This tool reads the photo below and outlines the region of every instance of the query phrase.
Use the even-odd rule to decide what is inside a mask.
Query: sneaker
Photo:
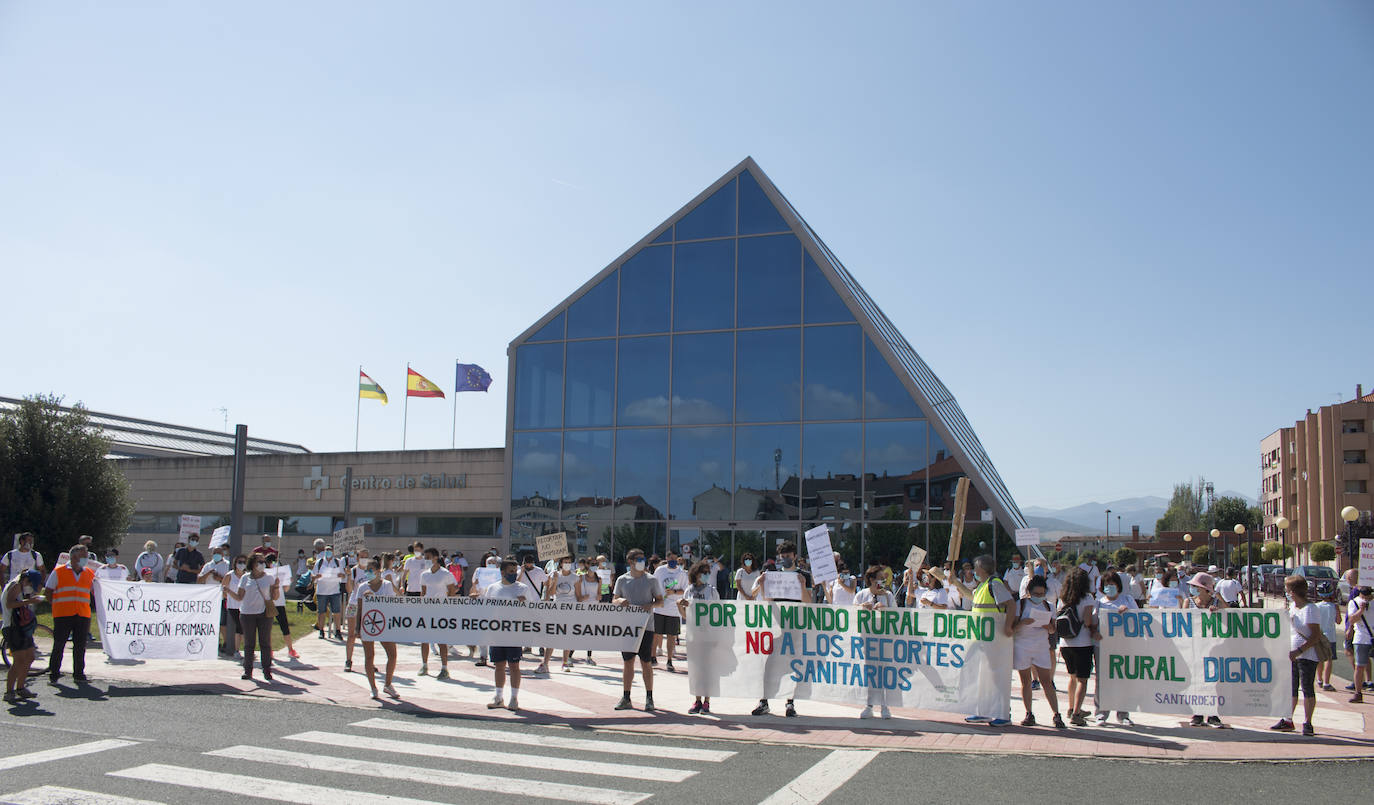
[[[644,708],[645,711],[653,711],[655,708],[653,694],[652,692],[646,692]]]
[[[1364,701],[1362,693],[1357,693],[1348,700],[1349,703],[1363,703]]]
[[[422,663],[422,664],[418,672],[418,676],[428,676],[428,668],[427,663]]]
[[[1027,727],[1036,726],[1036,719],[1032,713],[1027,713],[1026,715],[1020,723],[1020,726]]]
[[[861,719],[870,719],[874,718],[874,712],[873,707],[870,705],[864,708],[860,713],[858,717]]]
[[[1036,680],[1032,680],[1031,687],[1031,691],[1036,691],[1041,690],[1041,685],[1038,679]]]
[[[1098,726],[1105,726],[1108,722],[1108,716],[1107,712],[1097,713],[1094,719],[1095,725]]]
[[[375,700],[380,700],[380,695],[377,689],[374,687],[371,693],[371,698]]]
[[[993,718],[987,723],[993,727],[1001,727],[1009,725],[1011,723],[1009,719],[997,718]]]
[[[346,660],[344,668],[346,672],[351,672],[352,668],[352,664],[350,660]]]
[[[323,639],[325,638],[325,634],[323,629],[317,629],[317,635],[318,639]]]
[[[274,678],[272,674],[269,670],[264,670],[263,675],[264,679],[270,683],[274,681]]]
[[[614,709],[617,710],[628,710],[633,708],[629,695],[623,695]]]
[[[596,662],[593,658],[589,657],[586,661],[588,665],[592,666],[596,666],[597,664]]]
[[[9,704],[15,704],[19,703],[20,699],[16,691],[7,691],[3,697],[3,701]]]
[[[388,684],[383,687],[383,691],[389,696],[394,699],[398,699],[400,698],[398,693],[395,689],[393,685]]]
[[[487,660],[479,659],[475,664],[476,667],[487,667],[488,665]]]
[[[290,658],[294,660],[299,660],[299,654],[294,648],[290,648],[288,653]]]
[[[967,716],[964,720],[965,723],[976,724],[985,723],[990,720],[986,717],[978,715]]]
[[[696,701],[689,710],[687,714],[694,715],[699,715],[702,711],[702,704],[700,701]]]
[[[1058,729],[1065,729],[1066,725],[1064,721],[1059,713],[1055,713],[1053,717],[1053,726]]]
[[[768,702],[765,700],[761,700],[759,704],[751,711],[751,715],[758,716],[770,714],[770,708]]]
[[[242,662],[243,656],[241,652],[237,651],[232,655],[232,659],[237,662]]]
[[[436,676],[436,679],[443,680],[449,679],[450,677],[449,671],[447,667],[443,667]]]
[[[701,708],[701,714],[710,714],[710,706],[709,701],[703,701]]]
[[[1118,712],[1117,717],[1117,723],[1122,726],[1131,727],[1135,726],[1133,721],[1130,717],[1128,713],[1122,712]]]
[[[573,668],[572,664],[566,663],[562,665],[562,671],[566,673],[571,672]]]
[[[785,717],[796,717],[797,713],[793,701],[787,701],[785,707]]]
[[[512,712],[520,711],[516,695],[512,695],[509,700],[505,709]]]
[[[1310,723],[1304,723],[1302,730],[1302,735],[1310,737],[1315,735],[1314,726]]]
[[[1194,715],[1191,719],[1189,725],[1194,727],[1198,727],[1205,726],[1205,718],[1200,715]]]
[[[534,674],[541,675],[547,675],[549,672],[549,667],[545,664],[541,664],[535,669]]]
[[[341,641],[344,639],[342,633],[338,630],[334,630],[334,639]]]
[[[1083,727],[1087,726],[1086,720],[1081,712],[1074,712],[1070,718],[1070,723],[1076,727]],[[1200,726],[1201,724],[1200,719],[1196,725]]]
[[[883,719],[891,719],[891,712],[888,706],[884,705],[880,707],[880,717]]]
[[[1207,716],[1206,723],[1208,726],[1220,728],[1224,726],[1222,722],[1218,716]]]
[[[241,680],[252,680],[252,674],[246,672],[241,675]]]
[[[1353,683],[1345,686],[1344,689],[1348,691],[1353,691],[1356,689],[1354,684]]]
[[[504,703],[499,693],[493,700],[487,703],[487,709],[499,709],[504,707]]]
[[[88,681],[88,677],[83,673],[75,673],[71,676],[75,682],[81,683],[85,683]]]
[[[666,662],[666,670],[669,674],[675,672],[675,668],[672,660],[671,659]]]
[[[1291,732],[1295,730],[1295,725],[1290,719],[1281,719],[1269,728],[1270,730],[1282,732]]]
[[[37,698],[37,694],[26,686],[16,689],[15,693],[21,698],[28,699]]]

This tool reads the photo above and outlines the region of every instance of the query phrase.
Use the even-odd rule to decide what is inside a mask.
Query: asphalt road
[[[1012,802],[1065,797],[1089,801],[1105,790],[1147,792],[1165,784],[1191,801],[1229,802],[1284,797],[1307,800],[1365,790],[1374,771],[1374,761],[1288,764],[1157,763],[1008,756],[999,757],[778,746],[739,742],[655,739],[637,735],[350,708],[206,693],[171,693],[163,688],[100,685],[83,689],[36,684],[40,705],[0,710],[0,803],[126,805],[134,801],[164,803],[324,802],[334,798],[372,803],[469,802],[592,802],[602,805],[673,801],[783,805],[828,801],[911,802],[940,800],[939,790],[962,792],[953,798]]]

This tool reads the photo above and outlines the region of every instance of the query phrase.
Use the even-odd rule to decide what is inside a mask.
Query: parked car
[[[1328,567],[1317,565],[1304,565],[1296,567],[1293,573],[1307,579],[1309,587],[1309,599],[1316,601],[1331,595],[1335,592],[1338,579],[1334,570]]]
[[[1265,573],[1280,566],[1275,564],[1260,564],[1240,568],[1240,579],[1247,589],[1249,589],[1249,572],[1253,569],[1255,576],[1255,585],[1256,589],[1261,589]]]
[[[1282,596],[1285,592],[1283,586],[1286,575],[1283,567],[1276,565],[1269,565],[1263,571],[1261,577],[1263,581],[1262,588],[1266,593]]]

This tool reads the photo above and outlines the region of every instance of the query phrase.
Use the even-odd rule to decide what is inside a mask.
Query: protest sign
[[[476,570],[474,574],[474,584],[477,589],[484,589],[490,585],[498,582],[502,579],[499,568],[487,567],[481,567]]]
[[[602,595],[611,593],[615,578],[613,570],[598,568],[596,572],[600,580],[601,587],[600,587]]]
[[[1286,613],[1278,610],[1226,609],[1215,612],[1199,610],[1150,609],[1119,612],[1104,610],[1098,614],[1102,636],[1098,673],[1101,710],[1229,716],[1274,716],[1286,718],[1291,714],[1290,624]]]
[[[927,551],[917,546],[912,546],[905,562],[905,566],[914,572],[919,570],[924,563],[927,555]]]
[[[829,529],[827,525],[820,525],[805,532],[805,536],[811,573],[814,583],[825,583],[838,578],[838,572],[835,564]]]
[[[96,613],[103,649],[109,658],[121,660],[140,659],[214,660],[217,654],[222,590],[219,585],[145,583],[98,579],[95,588]]]
[[[1359,547],[1359,559],[1357,583],[1360,586],[1374,586],[1374,539],[1361,539]]]
[[[539,561],[545,561],[569,555],[568,545],[565,531],[555,533],[536,536],[536,544]]]
[[[360,631],[364,640],[410,643],[436,643],[452,645],[538,646],[557,649],[635,651],[652,615],[638,608],[629,608],[600,603],[530,602],[502,599],[387,597],[368,596],[360,600]]]
[[[334,551],[339,554],[358,551],[365,548],[365,536],[366,530],[364,526],[355,526],[334,531],[332,535]]]
[[[1024,528],[1015,530],[1015,545],[1019,547],[1035,547],[1039,545],[1040,541],[1040,530],[1037,528]]]
[[[217,547],[226,546],[229,544],[231,528],[227,525],[213,529],[209,547],[212,550]]]
[[[199,535],[201,530],[201,524],[202,518],[197,515],[181,515],[179,521],[179,529],[178,540],[184,541],[189,535]]]
[[[781,599],[800,600],[802,590],[801,577],[798,573],[789,571],[768,571],[763,574],[763,594],[766,599]]]
[[[879,691],[881,704],[1004,718],[1010,717],[1011,639],[1002,633],[1002,616],[923,609],[868,610],[816,605],[764,603],[735,600],[690,603],[685,621],[687,631],[689,692],[697,696],[727,695],[746,699],[795,698],[868,705],[870,690]]]

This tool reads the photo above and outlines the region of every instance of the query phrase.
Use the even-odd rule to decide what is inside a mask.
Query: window
[[[564,336],[564,324],[565,318],[563,313],[560,313],[536,333],[528,339],[530,342],[561,340]]]
[[[761,327],[799,324],[801,314],[801,244],[794,235],[780,235],[739,239],[738,288],[738,324],[742,327]]]
[[[1343,455],[1345,464],[1362,464],[1366,463],[1366,450],[1345,450]]]
[[[561,433],[553,432],[516,433],[513,438],[512,461],[512,517],[517,516],[517,512],[526,512],[526,517],[533,516],[536,510],[540,516],[557,516],[557,498],[560,488],[560,477],[559,473],[562,438]]]
[[[864,395],[865,419],[923,418],[924,414],[887,362],[871,339],[866,339]]]
[[[621,269],[621,282],[619,306],[619,322],[621,334],[633,334],[665,332],[669,329],[669,309],[671,262],[671,246],[649,246],[625,262]]]
[[[613,272],[571,305],[568,311],[567,338],[583,338],[615,335],[616,325],[617,293],[618,274]]]
[[[676,239],[680,241],[697,239],[732,236],[736,235],[736,182],[732,180],[699,204],[676,224]]]
[[[494,536],[496,517],[432,516],[419,516],[417,520],[417,535],[435,537],[482,536]]]
[[[671,440],[671,489],[669,517],[676,520],[731,520],[731,432],[729,428],[719,427],[696,428],[673,428]]]
[[[808,327],[804,329],[804,375],[803,418],[809,420],[857,419],[861,416],[859,390],[861,386],[861,334],[857,325],[842,326]]]
[[[514,425],[515,429],[555,428],[561,425],[563,386],[563,342],[544,344],[529,344],[519,347],[516,354],[515,400]]]
[[[355,525],[369,527],[368,533],[372,535],[381,536],[388,536],[396,534],[396,518],[390,517],[360,517],[356,518]]]
[[[1345,480],[1345,492],[1348,494],[1366,494],[1368,491],[1368,484],[1367,480],[1360,479],[1358,480]]]
[[[735,240],[727,239],[678,244],[675,248],[673,317],[673,330],[680,331],[726,329],[734,326]]]
[[[667,512],[668,430],[662,428],[618,430],[616,437],[615,473],[616,519],[663,520]]]
[[[1342,423],[1342,433],[1356,434],[1365,432],[1364,420],[1344,420]]]
[[[799,428],[796,424],[737,427],[735,435],[734,479],[736,487],[734,498],[735,518],[747,520],[774,520],[797,519],[797,483],[801,463]]]
[[[736,420],[742,422],[797,421],[800,413],[800,328],[788,328],[738,332],[737,340],[736,389]]]
[[[564,422],[566,427],[608,426],[612,424],[616,341],[612,338],[567,343],[567,374]]]
[[[563,444],[562,498],[565,511],[569,506],[584,507],[598,507],[606,504],[601,499],[609,499],[612,493],[611,482],[612,458],[612,430],[591,430],[587,431],[566,431]]]
[[[672,381],[673,385],[672,408],[672,424],[723,424],[732,421],[732,409],[734,333],[724,332],[673,336]]]
[[[749,171],[745,171],[740,174],[739,185],[739,230],[741,235],[777,232],[786,232],[788,228],[779,212],[769,200],[757,181]]]
[[[335,524],[334,519],[327,515],[302,515],[298,516],[286,515],[267,515],[258,517],[259,533],[276,533],[278,519],[283,521],[283,534],[326,536],[332,534]]]
[[[825,277],[809,253],[805,253],[804,321],[809,324],[818,323],[851,322],[855,319],[833,287]]]
[[[666,425],[669,420],[669,340],[666,335],[642,338],[624,338],[620,340],[618,370],[617,425]]]

